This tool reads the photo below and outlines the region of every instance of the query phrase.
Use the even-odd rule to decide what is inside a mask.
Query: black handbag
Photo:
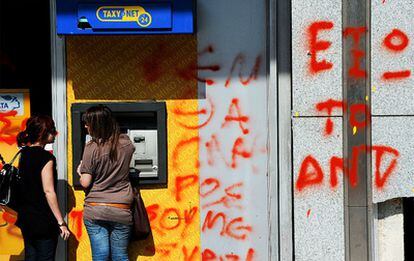
[[[0,171],[0,205],[5,206],[14,210],[17,211],[18,205],[19,188],[21,181],[21,177],[18,168],[12,165],[22,150],[19,150],[12,159],[9,163],[6,163],[0,154],[0,161],[2,162],[3,166]]]
[[[139,240],[143,240],[147,238],[151,232],[151,229],[149,220],[147,212],[139,190],[139,188],[134,195],[134,199],[132,207],[133,224],[132,235],[131,240],[134,241]]]

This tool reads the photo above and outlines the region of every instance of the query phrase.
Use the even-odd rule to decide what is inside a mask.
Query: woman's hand
[[[70,234],[70,232],[68,228],[67,227],[66,223],[62,223],[64,224],[59,225],[60,231],[60,236],[65,240],[67,240],[69,238]]]

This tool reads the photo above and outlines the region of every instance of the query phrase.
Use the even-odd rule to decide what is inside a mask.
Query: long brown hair
[[[44,144],[48,141],[49,134],[55,135],[57,134],[54,121],[50,116],[44,115],[36,115],[38,116],[33,116],[28,119],[26,123],[26,127],[24,131],[20,132],[17,136],[17,143],[19,147],[25,146],[39,142]]]
[[[97,105],[89,108],[83,116],[82,119],[89,128],[89,133],[92,138],[92,142],[95,142],[98,146],[102,146],[106,143],[109,143],[110,149],[109,158],[113,161],[117,159],[117,146],[120,133],[119,126],[116,120],[113,116],[112,112],[107,106],[101,105]]]

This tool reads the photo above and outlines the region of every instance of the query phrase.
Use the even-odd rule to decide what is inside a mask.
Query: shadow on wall
[[[73,88],[75,99],[130,100],[140,100],[153,99],[157,100],[174,99],[197,99],[198,95],[197,76],[197,43],[196,36],[191,35],[181,36],[163,36],[136,36],[114,37],[72,36],[67,38],[68,87]]]
[[[129,246],[129,256],[131,260],[138,260],[139,255],[140,256],[154,256],[155,254],[155,246],[153,237],[152,232],[146,240],[138,241],[131,242]]]
[[[67,200],[66,213],[67,215],[73,210],[76,205],[76,199],[73,188],[72,186],[68,184],[66,180],[59,180],[58,182],[58,186],[62,186],[66,187]],[[69,239],[67,246],[74,247],[74,249],[77,249],[79,242],[76,237],[72,234]],[[76,260],[76,251],[72,250],[73,249],[68,249],[67,253],[68,256],[68,260]]]
[[[243,51],[236,51],[223,61],[222,50],[216,49],[214,42],[198,48],[196,35],[151,35],[147,36],[125,36],[121,37],[111,36],[71,36],[67,38],[67,78],[69,90],[73,90],[75,99],[86,100],[164,100],[187,99],[206,99],[206,86],[214,87],[223,84],[223,88],[229,88],[237,82],[246,86],[261,75],[265,77],[264,60],[261,54],[246,55]]]
[[[378,220],[385,219],[394,215],[402,214],[403,212],[403,206],[401,198],[396,198],[398,199],[393,199],[378,203]]]
[[[24,253],[24,250],[18,255],[14,255],[10,256],[9,261],[22,261],[25,259],[23,258],[22,257]]]

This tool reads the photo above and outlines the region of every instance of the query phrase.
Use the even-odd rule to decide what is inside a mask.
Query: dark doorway
[[[52,110],[51,89],[51,61],[50,38],[50,24],[49,1],[36,1],[28,0],[24,1],[2,0],[0,2],[0,89],[30,89],[31,114],[46,114],[51,115]]]
[[[414,198],[404,198],[403,201],[404,224],[404,244],[405,260],[408,261],[414,260],[414,249],[412,246],[414,242]]]

